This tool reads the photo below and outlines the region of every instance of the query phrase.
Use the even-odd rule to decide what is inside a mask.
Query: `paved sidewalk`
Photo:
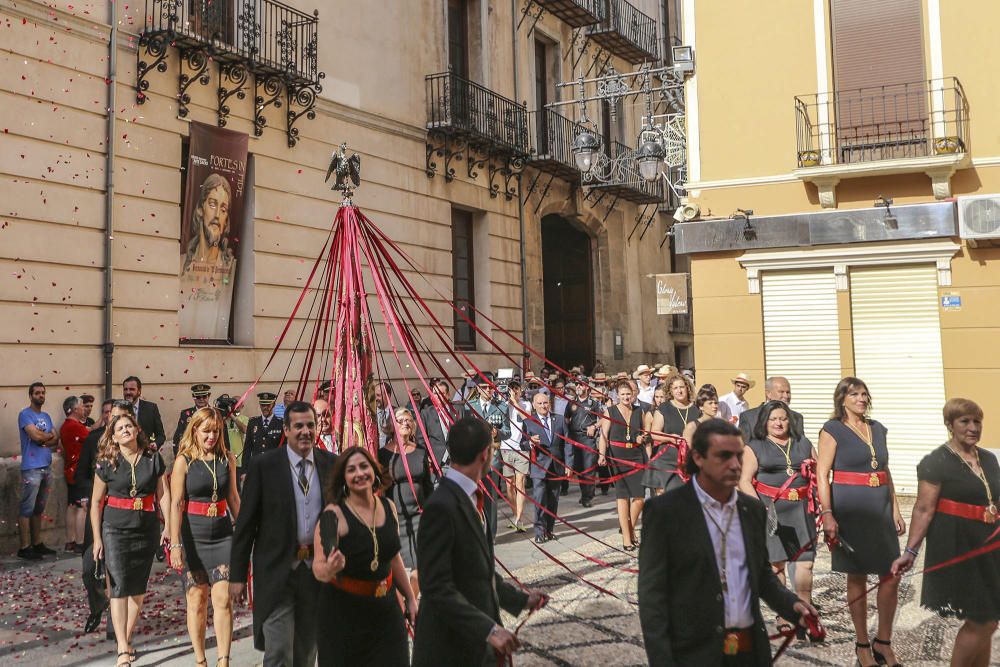
[[[548,558],[530,541],[530,532],[519,534],[509,530],[501,513],[496,555],[526,585],[544,588],[553,596],[549,606],[531,617],[519,633],[525,645],[517,660],[517,666],[557,666],[561,667],[645,665],[645,660],[636,607],[636,559],[607,545],[620,546],[613,496],[597,496],[593,509],[582,508],[575,489],[561,501],[561,512],[574,524],[604,541],[605,545],[561,527],[559,540],[546,544],[544,549],[565,562],[573,574]],[[8,665],[114,665],[114,644],[103,639],[103,633],[84,635],[80,632],[87,613],[79,573],[80,559],[76,557],[29,565],[12,558],[0,559],[0,657]],[[140,653],[136,666],[191,666],[180,578],[157,563],[136,641]],[[821,608],[830,639],[822,646],[795,643],[778,665],[854,665],[852,628],[844,604],[846,597],[845,576],[829,572],[829,553],[823,548],[816,563],[815,597]],[[919,576],[902,582],[895,645],[899,659],[909,667],[946,665],[958,622],[943,620],[919,607]],[[258,666],[262,655],[252,649],[249,612],[243,609],[236,617],[235,640],[231,654],[233,667]],[[213,665],[217,652],[209,629],[209,666]],[[597,591],[593,585],[609,589],[617,598]],[[994,641],[994,656],[1000,659],[1000,640]]]

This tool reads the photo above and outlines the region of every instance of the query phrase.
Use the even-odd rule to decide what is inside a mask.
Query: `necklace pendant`
[[[871,461],[871,467],[873,470],[877,470],[879,466],[877,459],[873,458]]]
[[[794,475],[794,471],[792,467],[788,466],[786,469],[786,473],[788,477],[792,477]]]
[[[139,511],[143,509],[143,502],[141,498],[135,497],[133,503],[133,510]],[[134,491],[133,494],[134,497]]]
[[[872,473],[869,478],[868,482],[868,486],[873,488],[880,487],[881,483],[876,473]]]
[[[796,502],[800,500],[800,496],[797,489],[790,489],[787,495],[787,499],[790,501]]]
[[[211,498],[211,503],[216,503],[218,500],[218,496],[216,491],[213,491]]]
[[[377,571],[379,565],[379,561],[377,557],[371,561],[370,566],[370,570],[373,572]]]
[[[135,498],[137,495],[137,491],[136,487],[133,486],[130,490],[129,494],[131,498]]]
[[[213,501],[209,506],[206,513],[208,517],[218,517],[218,510],[217,503]]]
[[[998,511],[996,505],[991,503],[986,509],[983,514],[983,519],[984,523],[991,524],[995,524],[998,520]]]

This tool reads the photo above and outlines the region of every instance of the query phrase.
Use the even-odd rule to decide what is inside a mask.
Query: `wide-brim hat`
[[[541,379],[532,371],[528,371],[524,376],[524,384],[542,384]]]
[[[755,385],[755,381],[750,378],[748,374],[744,372],[739,372],[735,377],[731,378],[731,382],[734,384],[737,382],[743,382],[747,384],[752,389]]]
[[[199,384],[191,385],[191,390],[192,396],[199,398],[202,397],[208,397],[211,393],[211,386],[207,384],[201,383]]]
[[[606,383],[609,379],[606,373],[602,372],[598,372],[593,375],[590,379],[591,383]]]
[[[645,364],[640,364],[636,369],[632,375],[633,379],[638,379],[638,377],[644,373],[652,373],[654,370]]]
[[[662,366],[654,372],[655,377],[662,379],[665,379],[677,374],[678,373],[678,369],[668,364]]]

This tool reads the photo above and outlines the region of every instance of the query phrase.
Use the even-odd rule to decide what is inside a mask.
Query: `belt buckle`
[[[296,553],[296,561],[305,561],[308,557],[308,547],[299,545],[297,548]]]
[[[729,656],[736,656],[739,652],[739,636],[735,633],[731,632],[726,634],[723,643],[723,654]]]
[[[873,472],[870,475],[868,481],[868,486],[874,488],[881,486],[880,480],[877,474]]]
[[[141,497],[137,497],[133,499],[132,510],[141,511],[143,508],[143,501]]]
[[[789,501],[799,501],[800,497],[797,489],[790,489],[788,492],[787,497]]]

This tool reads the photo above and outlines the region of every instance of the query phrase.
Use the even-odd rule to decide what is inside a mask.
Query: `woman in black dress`
[[[409,649],[402,611],[393,592],[393,587],[404,597],[408,622],[415,625],[417,605],[400,552],[399,527],[396,508],[392,501],[376,495],[385,488],[385,476],[375,458],[364,449],[356,447],[345,451],[337,461],[329,480],[326,496],[334,500],[323,512],[333,512],[337,521],[338,546],[327,552],[323,547],[320,520],[315,531],[313,573],[317,580],[325,583],[320,590],[317,618],[325,619],[317,643],[319,667],[396,667],[409,665]]]
[[[912,566],[925,535],[927,540],[924,568],[929,568],[982,546],[997,528],[997,503],[1000,496],[1000,465],[993,454],[977,446],[981,438],[983,411],[975,402],[957,397],[948,401],[944,407],[944,421],[950,433],[949,441],[926,456],[918,466],[918,495],[912,514],[910,536],[905,552],[893,565],[893,574],[899,574]],[[992,639],[1000,618],[1000,552],[993,551],[942,569],[924,573],[920,604],[944,617],[956,617],[964,621],[956,637],[950,665],[976,667],[989,665]]]
[[[644,483],[656,495],[683,485],[684,481],[679,463],[679,448],[668,435],[680,437],[684,432],[687,424],[701,417],[701,411],[692,401],[693,390],[687,379],[681,375],[673,375],[666,383],[669,399],[660,406],[652,421],[650,433],[653,443],[663,443],[654,445],[650,466]],[[656,456],[664,447],[668,449]]]
[[[418,446],[415,440],[415,424],[413,415],[408,408],[396,408],[395,413],[396,427],[395,432],[399,439],[392,436],[378,452],[378,461],[388,478],[390,485],[384,495],[392,499],[397,509],[400,528],[401,555],[405,566],[410,572],[410,582],[415,594],[419,594],[416,553],[419,519],[425,499],[433,491],[427,450]],[[399,441],[403,443],[401,451]]]
[[[213,608],[213,622],[218,648],[217,667],[228,667],[233,625],[232,610],[228,587],[230,554],[234,523],[239,510],[239,497],[236,489],[235,456],[224,448],[223,418],[217,409],[206,407],[195,412],[190,419],[179,444],[171,475],[171,494],[174,502],[171,526],[170,565],[179,571],[187,567],[185,579],[187,623],[196,665],[207,665],[205,642],[209,597]]]
[[[817,463],[817,492],[822,508],[823,529],[827,541],[841,544],[831,550],[832,570],[847,573],[847,595],[856,636],[856,653],[861,667],[870,667],[877,664],[869,641],[866,592],[868,575],[889,575],[892,564],[899,555],[898,536],[905,533],[905,525],[900,512],[888,466],[887,430],[882,424],[866,417],[872,401],[867,387],[859,378],[847,377],[839,382],[835,391],[833,418],[824,425],[820,433]],[[897,664],[891,644],[894,617],[898,602],[898,578],[888,577],[880,583],[877,593],[878,624],[874,642],[889,665]]]
[[[705,384],[698,391],[695,404],[700,413],[699,417],[686,425],[682,434],[683,439],[688,443],[691,443],[694,434],[700,424],[714,418],[722,418],[721,413],[721,406],[716,388],[711,384]]]
[[[168,526],[170,515],[170,493],[163,478],[165,465],[137,424],[131,411],[113,418],[101,438],[91,501],[91,523],[94,536],[93,553],[95,561],[104,558],[110,591],[112,620],[117,642],[117,666],[127,665],[135,659],[132,638],[142,607],[155,551],[159,545],[161,533],[156,511],[157,499]]]
[[[806,545],[812,545],[796,557],[794,590],[801,599],[811,604],[811,593],[815,547],[815,516],[808,511],[809,478],[813,475],[806,462],[815,460],[815,453],[811,442],[795,429],[790,420],[786,404],[780,401],[769,401],[760,410],[750,443],[744,451],[740,490],[749,495],[756,495],[766,507],[770,516],[776,518],[776,525],[769,522],[767,542],[769,561],[781,581],[785,583],[785,567],[788,559]],[[781,622],[778,630],[790,628],[792,624]]]
[[[617,511],[623,542],[623,548],[627,551],[635,551],[637,542],[634,529],[641,515],[644,502],[644,490],[642,484],[642,470],[647,460],[644,445],[646,437],[643,432],[643,411],[633,407],[634,392],[630,380],[620,380],[616,387],[618,404],[607,409],[607,415],[602,420],[598,465],[605,465],[608,460],[608,451],[610,446],[610,464],[612,475],[617,477],[615,483]]]

